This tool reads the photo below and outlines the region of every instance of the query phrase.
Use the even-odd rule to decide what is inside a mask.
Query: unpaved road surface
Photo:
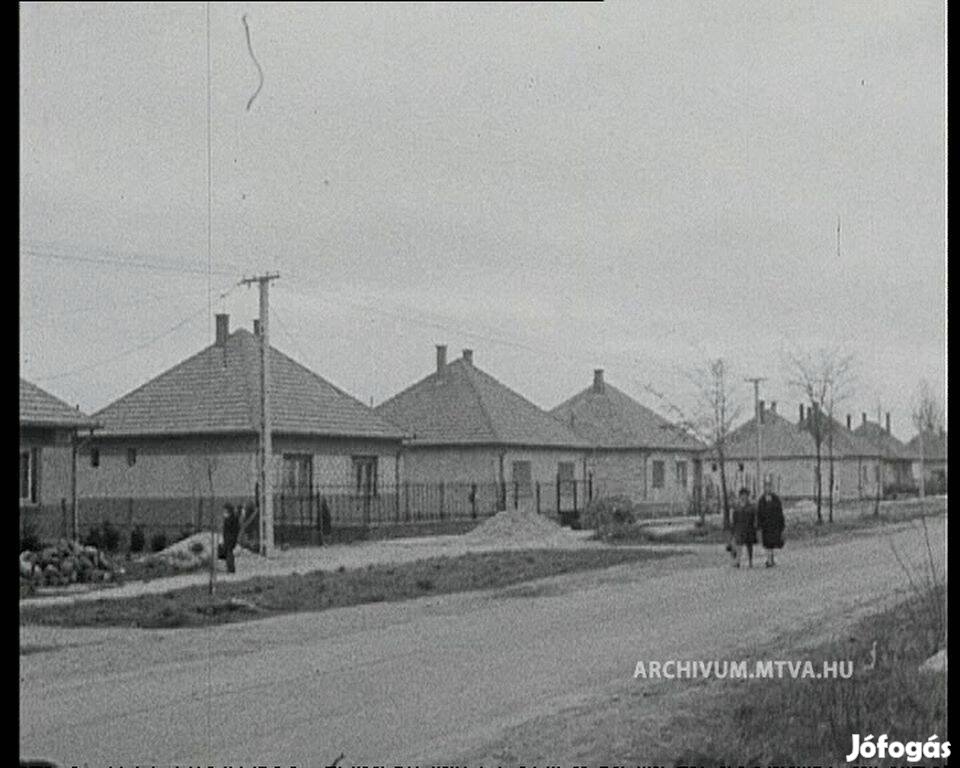
[[[403,603],[370,605],[192,630],[164,630],[21,628],[20,756],[52,758],[66,765],[245,765],[324,766],[344,752],[343,765],[456,764],[457,758],[477,754],[512,727],[630,686],[637,660],[749,658],[750,650],[810,624],[837,629],[906,587],[906,580],[891,551],[891,543],[903,559],[921,564],[928,551],[917,524],[892,526],[829,543],[802,543],[784,551],[777,569],[733,570],[722,549],[702,547],[663,561],[555,577],[496,591],[433,597]],[[933,557],[942,563],[945,543],[945,517],[930,524]]]

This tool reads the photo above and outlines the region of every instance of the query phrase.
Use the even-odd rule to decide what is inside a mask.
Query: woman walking
[[[775,566],[774,555],[775,551],[783,547],[783,531],[785,523],[781,499],[772,491],[770,481],[764,483],[764,493],[758,502],[757,513],[757,524],[761,532],[761,540],[766,553],[766,561],[765,566],[769,568]]]
[[[750,493],[748,489],[742,487],[738,496],[738,503],[733,513],[732,529],[735,554],[733,565],[736,569],[740,567],[743,549],[747,551],[748,567],[752,567],[753,547],[757,540],[756,531],[757,523],[755,507],[750,503]]]

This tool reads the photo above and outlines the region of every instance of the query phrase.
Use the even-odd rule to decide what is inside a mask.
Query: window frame
[[[355,455],[351,457],[354,479],[354,491],[356,495],[366,498],[371,498],[379,496],[379,456],[375,455]],[[364,488],[363,477],[362,472],[364,467],[372,467],[372,488]]]
[[[675,478],[677,487],[682,488],[685,490],[688,488],[688,462],[685,460],[679,459],[675,461]],[[682,476],[682,483],[681,480],[681,474]]]
[[[665,486],[665,461],[661,459],[653,459],[651,462],[651,487],[655,490],[662,490]],[[659,475],[659,483],[658,480],[658,473]]]
[[[22,462],[26,457],[26,476],[21,475],[18,482],[19,502],[20,506],[35,506],[39,504],[39,480],[40,450],[37,446],[20,449],[20,470],[22,471]],[[23,495],[24,487],[24,479],[26,479],[26,495]]]

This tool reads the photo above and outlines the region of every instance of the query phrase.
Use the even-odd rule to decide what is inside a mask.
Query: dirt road
[[[785,551],[778,569],[732,570],[723,552],[711,547],[661,562],[557,577],[496,592],[444,596],[388,605],[373,605],[195,630],[67,630],[21,627],[20,755],[52,758],[66,765],[250,765],[323,766],[344,752],[343,765],[448,764],[481,748],[511,726],[629,686],[637,660],[744,658],[760,644],[807,625],[837,628],[907,585],[891,551],[891,542],[903,558],[921,563],[927,551],[917,525],[898,525],[831,544],[801,544]],[[930,525],[934,556],[943,561],[945,517]]]

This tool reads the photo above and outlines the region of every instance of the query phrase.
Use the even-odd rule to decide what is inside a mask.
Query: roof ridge
[[[503,442],[503,438],[495,427],[489,411],[489,405],[484,399],[482,394],[478,388],[473,374],[479,373],[487,376],[496,383],[503,387],[506,387],[493,377],[483,371],[465,363],[461,366],[465,372],[468,383],[471,390],[476,397],[480,405],[480,409],[487,424],[491,435],[496,442]],[[454,361],[449,364],[452,365],[459,361]]]
[[[290,363],[298,368],[320,383],[331,388],[338,394],[348,399],[358,405],[370,415],[379,420],[384,421],[383,426],[397,428],[378,414],[373,407],[367,405],[332,382],[317,373],[307,366],[299,362],[289,355],[276,348],[271,345],[271,350],[281,357],[286,359]]]
[[[183,368],[189,363],[199,358],[216,345],[210,344],[189,357],[185,358],[171,367],[148,379],[138,386],[123,394],[112,401],[102,408],[92,414],[95,417],[101,415],[108,409],[113,408],[135,394],[141,391],[158,380],[173,374]]]

